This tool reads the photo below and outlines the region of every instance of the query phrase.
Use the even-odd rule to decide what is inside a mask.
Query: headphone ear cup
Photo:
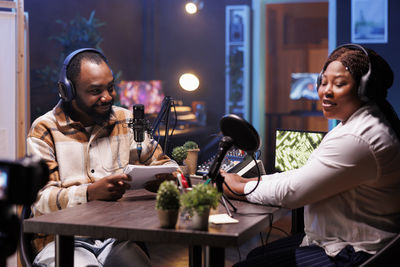
[[[368,92],[369,84],[368,86],[369,81],[369,74],[367,73],[368,75],[365,75],[361,77],[360,82],[358,89],[358,95],[362,101],[366,102],[373,98],[375,97],[369,93],[371,92]]]
[[[68,101],[72,101],[74,99],[75,95],[75,89],[72,82],[68,79],[66,79],[66,81],[65,85],[66,85]]]
[[[72,82],[70,82],[70,86],[71,100],[75,98],[76,94],[75,88]]]
[[[58,83],[58,91],[60,98],[61,98],[65,101],[67,102],[68,101],[67,98],[67,89],[64,83],[60,81]]]
[[[66,78],[65,82],[58,82],[58,84],[59,96],[66,102],[70,102],[75,96],[75,89],[72,83],[67,79]]]

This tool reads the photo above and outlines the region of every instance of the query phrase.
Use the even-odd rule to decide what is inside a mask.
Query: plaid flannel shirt
[[[154,142],[146,135],[142,148],[141,156],[139,161],[135,142],[131,131],[126,122],[132,118],[132,113],[128,110],[117,106],[113,106],[110,120],[102,125],[94,125],[90,134],[81,123],[72,120],[62,109],[61,100],[53,109],[34,121],[28,135],[27,142],[28,154],[34,154],[39,156],[47,162],[50,172],[49,181],[45,187],[39,191],[37,200],[33,205],[33,212],[35,216],[87,202],[87,185],[114,173],[122,173],[124,168],[128,164],[142,164],[145,160],[145,165],[176,164],[173,160],[164,155],[160,146],[155,147]],[[150,154],[156,149],[153,155]]]

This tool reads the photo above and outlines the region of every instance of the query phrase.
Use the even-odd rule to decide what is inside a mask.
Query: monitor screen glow
[[[0,167],[0,201],[3,200],[5,200],[7,196],[7,189],[9,173],[9,169],[6,167]]]
[[[299,168],[303,166],[308,160],[311,154],[319,145],[324,137],[325,133],[321,132],[302,131],[290,130],[282,130],[278,129],[276,133],[275,166],[275,170],[281,172]]]
[[[298,100],[303,98],[311,100],[319,100],[319,98],[316,86],[317,82],[318,74],[316,73],[292,73],[291,76],[291,86],[290,99],[294,100]]]
[[[131,110],[134,104],[142,104],[145,106],[145,110],[144,110],[146,114],[153,114],[159,112],[165,95],[162,89],[162,85],[161,81],[157,80],[152,80],[148,81],[122,81],[117,85],[120,89],[120,101],[121,105]]]

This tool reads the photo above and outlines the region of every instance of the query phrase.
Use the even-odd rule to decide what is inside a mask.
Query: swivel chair
[[[23,228],[23,220],[31,217],[31,209],[29,205],[24,205],[22,209],[20,220],[20,228],[18,249],[19,253],[20,260],[23,267],[31,267],[33,262],[36,255],[35,251],[36,251],[32,242],[34,237],[34,234],[30,233],[24,233]]]
[[[359,266],[364,267],[371,267],[378,266],[376,267],[385,266],[398,266],[400,265],[400,261],[399,257],[400,253],[400,233],[394,238],[383,248],[361,265]]]

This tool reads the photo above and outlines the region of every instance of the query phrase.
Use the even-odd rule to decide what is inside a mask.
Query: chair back
[[[361,265],[359,265],[363,267],[384,266],[400,266],[400,257],[399,259],[400,251],[400,233],[394,238],[383,248]]]
[[[23,220],[31,217],[31,209],[29,205],[24,205],[22,209],[20,220],[21,224],[20,222],[21,227],[20,228],[18,249],[19,253],[20,260],[23,267],[31,267],[34,259],[36,255],[33,243],[32,243],[34,236],[34,234],[30,233],[24,233],[23,228]]]

